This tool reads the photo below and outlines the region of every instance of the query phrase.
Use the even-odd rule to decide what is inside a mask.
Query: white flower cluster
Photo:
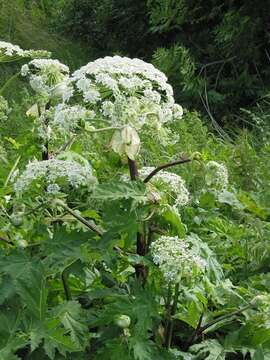
[[[30,84],[34,91],[41,94],[45,94],[51,96],[55,96],[65,98],[69,98],[72,93],[72,89],[68,85],[69,67],[61,63],[57,60],[49,59],[35,59],[30,62],[22,66],[21,71],[21,75],[25,77],[28,76],[29,78]]]
[[[17,56],[22,57],[24,57],[26,52],[17,45],[14,45],[8,42],[2,41],[0,41],[0,56],[4,56],[5,55],[9,57]]]
[[[49,57],[50,53],[46,51],[40,50],[25,50],[21,49],[18,45],[14,45],[8,42],[2,41],[0,41],[0,62],[10,61],[15,60],[21,58],[32,58]]]
[[[206,165],[206,177],[205,175],[206,184],[210,187],[216,190],[222,191],[226,189],[228,185],[228,171],[225,165],[219,163],[215,161],[209,161]]]
[[[76,189],[80,187],[87,187],[96,183],[96,179],[93,175],[90,165],[85,163],[84,164],[74,161],[58,159],[50,159],[45,161],[34,161],[29,163],[24,171],[17,179],[14,184],[14,189],[16,194],[19,195],[30,190],[31,186],[35,183],[43,190],[45,185],[50,194],[59,192],[62,186],[69,185]]]
[[[206,266],[205,262],[192,246],[187,239],[181,239],[177,236],[173,237],[169,236],[162,236],[151,244],[151,250],[154,264],[158,265],[166,281],[175,283],[179,282],[181,278],[190,277],[195,274],[197,274],[204,271]]]
[[[58,131],[63,137],[68,136],[76,131],[76,129],[84,125],[86,121],[92,120],[95,116],[95,111],[89,110],[84,107],[79,105],[69,106],[63,103],[56,106],[53,110],[53,116],[51,122],[50,120],[50,125],[53,131]]]
[[[71,78],[71,83],[73,83],[75,90],[81,94],[84,102],[91,106],[95,106],[101,114],[114,126],[122,126],[127,124],[133,126],[138,130],[146,123],[157,123],[162,124],[177,118],[181,118],[183,113],[182,107],[174,102],[173,92],[172,88],[167,82],[166,76],[152,65],[141,60],[117,56],[98,59],[75,71]]]
[[[150,180],[154,185],[158,185],[160,183],[164,184],[168,186],[169,190],[175,194],[175,199],[173,207],[176,209],[179,207],[185,206],[190,200],[190,194],[186,187],[185,182],[180,176],[174,173],[169,172],[165,171],[160,171]],[[143,179],[147,177],[154,169],[154,167],[143,167],[139,172],[140,177]]]
[[[10,111],[10,109],[7,101],[4,97],[0,95],[0,121],[6,121],[8,117],[8,115]]]

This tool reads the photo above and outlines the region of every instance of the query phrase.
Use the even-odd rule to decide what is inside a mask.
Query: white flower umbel
[[[145,130],[159,132],[161,131],[163,124],[182,117],[183,112],[181,106],[175,104],[174,100],[172,87],[168,84],[166,76],[152,65],[141,60],[117,56],[101,58],[89,63],[73,73],[70,82],[74,89],[75,101],[80,97],[87,107],[93,108],[99,117],[106,123],[113,127],[121,128],[125,127],[132,127],[138,132]],[[122,150],[124,146],[116,147]]]
[[[206,184],[211,188],[218,191],[222,191],[226,189],[228,185],[228,171],[225,165],[219,163],[215,161],[209,161],[206,165],[206,177],[205,175]]]
[[[174,204],[173,207],[177,209],[178,208],[187,205],[190,199],[190,193],[186,187],[184,179],[178,175],[174,173],[165,171],[162,170],[153,176],[150,182],[158,187],[159,184],[167,186],[169,191],[173,193]],[[143,179],[147,177],[154,169],[154,167],[143,167],[139,172],[140,177]]]
[[[53,115],[50,124],[52,131],[55,131],[59,133],[64,137],[70,136],[71,134],[76,132],[76,130],[83,127],[87,121],[93,120],[95,116],[95,111],[89,110],[84,107],[79,105],[71,106],[64,104],[58,104],[53,111]]]
[[[157,121],[164,123],[176,118],[181,118],[183,113],[181,106],[174,103],[173,92],[172,87],[168,84],[166,76],[152,65],[139,59],[132,59],[118,56],[101,58],[89,63],[73,73],[71,80],[77,92],[81,94],[85,102],[92,105],[98,105],[103,115],[109,119],[113,125],[119,125],[128,124],[133,126],[138,130],[145,122],[147,118],[153,118]],[[129,115],[125,114],[128,111],[134,113],[129,119]]]
[[[179,281],[184,278],[188,278],[205,271],[205,262],[192,246],[187,239],[181,239],[175,235],[174,237],[168,236],[162,236],[151,244],[151,251],[154,263],[158,265],[166,281],[176,283],[181,282]]]
[[[7,62],[11,61],[18,60],[21,58],[32,58],[49,57],[50,53],[46,51],[40,50],[25,50],[21,49],[18,45],[14,45],[8,42],[2,41],[0,41],[0,62]]]
[[[2,41],[0,41],[0,49],[2,54],[9,56],[11,56],[11,57],[16,55],[20,56],[24,56],[24,50],[19,47],[18,45],[14,45],[8,42]]]
[[[19,196],[30,190],[33,185],[44,190],[47,188],[50,194],[58,192],[59,190],[68,185],[76,189],[83,187],[89,187],[96,183],[96,178],[93,176],[91,166],[85,162],[83,164],[75,161],[58,159],[52,159],[44,161],[34,161],[29,163],[23,173],[18,178],[14,184],[14,192]],[[58,187],[56,190],[56,184]]]
[[[66,93],[72,91],[72,90],[67,84],[68,77],[69,73],[69,68],[65,65],[61,63],[57,60],[49,59],[35,59],[30,62],[22,66],[21,71],[21,75],[25,77],[28,76],[29,78],[30,85],[37,93],[50,96],[55,96],[62,97],[67,96]]]

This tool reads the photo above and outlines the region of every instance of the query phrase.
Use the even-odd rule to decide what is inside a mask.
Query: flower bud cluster
[[[200,274],[198,273],[204,272],[206,264],[204,260],[196,251],[189,242],[188,239],[181,239],[175,235],[174,237],[168,236],[162,236],[151,244],[151,251],[154,263],[158,265],[166,281],[173,282],[179,282],[181,278],[189,277],[195,274]]]

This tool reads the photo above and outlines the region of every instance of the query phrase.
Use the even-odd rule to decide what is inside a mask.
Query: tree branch
[[[192,159],[188,158],[184,158],[168,163],[164,163],[166,164],[161,165],[156,168],[145,178],[143,182],[146,183],[148,183],[156,174],[162,170],[166,169],[167,168],[182,164],[187,163],[192,161]]]

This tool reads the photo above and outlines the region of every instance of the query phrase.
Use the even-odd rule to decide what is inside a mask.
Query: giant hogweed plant
[[[261,289],[234,286],[225,274],[213,250],[196,233],[189,231],[193,227],[182,222],[182,214],[188,206],[187,216],[196,202],[176,168],[199,162],[205,173],[205,188],[201,190],[202,196],[220,199],[228,198],[228,174],[225,166],[212,160],[204,164],[200,154],[178,154],[167,162],[156,167],[148,163],[149,139],[163,147],[176,141],[177,135],[171,132],[170,123],[184,121],[182,108],[174,102],[173,91],[164,74],[142,60],[117,57],[99,59],[70,74],[67,66],[53,59],[35,59],[22,66],[21,75],[27,80],[34,93],[34,103],[26,114],[33,119],[33,133],[40,147],[40,153],[19,170],[19,160],[12,166],[0,194],[1,253],[0,258],[0,301],[1,311],[0,334],[0,358],[4,360],[23,359],[170,359],[217,359],[250,357],[256,359],[269,357],[268,322],[269,298]],[[80,138],[90,143],[92,150],[89,154],[81,150]],[[114,154],[112,165],[105,161],[95,168],[91,164],[97,164],[97,158],[109,157]],[[232,332],[227,336],[229,325]]]

